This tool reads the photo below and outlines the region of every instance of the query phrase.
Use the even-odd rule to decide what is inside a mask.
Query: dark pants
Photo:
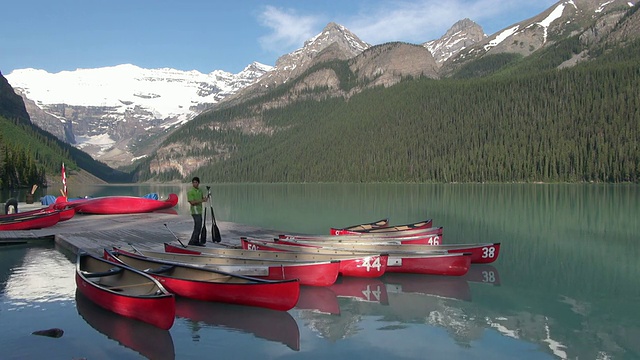
[[[199,238],[203,223],[203,221],[202,214],[192,214],[192,215],[194,222],[194,228],[190,239],[189,244],[193,245],[194,244],[199,244],[200,242]]]

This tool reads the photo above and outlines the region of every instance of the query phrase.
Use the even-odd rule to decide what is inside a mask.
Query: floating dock
[[[116,246],[126,248],[131,244],[144,250],[164,251],[164,242],[178,243],[176,236],[186,245],[193,229],[193,221],[190,215],[180,215],[158,212],[149,213],[116,215],[91,215],[77,214],[72,218],[47,228],[35,230],[13,231],[0,231],[0,245],[12,245],[54,241],[58,245],[74,253],[81,249],[101,256],[103,249]],[[277,237],[278,232],[230,222],[216,221],[222,237],[222,244],[230,246],[239,246],[241,236],[267,239]],[[211,223],[207,221],[207,245],[213,247]]]

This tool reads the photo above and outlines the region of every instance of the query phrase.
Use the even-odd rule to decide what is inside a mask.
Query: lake
[[[0,247],[0,342],[4,359],[46,358],[51,359],[165,359],[212,358],[325,359],[330,358],[381,359],[640,359],[640,221],[640,187],[636,185],[569,184],[449,185],[411,184],[213,184],[211,190],[216,219],[289,232],[328,234],[328,229],[387,218],[394,224],[404,224],[432,218],[435,226],[444,226],[443,243],[502,242],[500,258],[491,265],[473,265],[470,273],[460,278],[389,273],[378,279],[342,278],[334,286],[323,288],[303,287],[297,307],[287,312],[177,299],[177,321],[168,332],[106,312],[75,293],[74,256],[50,246]],[[190,185],[142,185],[91,186],[69,189],[70,196],[143,195],[153,191],[164,197],[171,192],[179,194],[178,216],[189,217],[185,193]],[[65,330],[60,339],[31,335],[32,331],[56,327]],[[58,189],[41,189],[35,198]]]

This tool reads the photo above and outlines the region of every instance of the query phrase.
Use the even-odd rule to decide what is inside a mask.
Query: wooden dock
[[[167,242],[178,243],[173,233],[186,245],[189,240],[193,227],[193,221],[190,215],[180,215],[157,212],[152,213],[117,215],[89,215],[77,214],[71,219],[57,224],[51,227],[37,230],[19,231],[0,231],[0,245],[54,241],[58,245],[74,253],[81,249],[101,256],[103,248],[117,246],[128,248],[130,244],[145,250],[163,251],[163,243]],[[222,243],[228,245],[239,245],[241,236],[270,239],[277,236],[278,232],[230,222],[216,221],[222,237]],[[212,246],[211,239],[211,225],[209,221],[207,225],[208,246]]]

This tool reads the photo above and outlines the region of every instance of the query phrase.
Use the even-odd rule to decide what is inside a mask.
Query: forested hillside
[[[640,42],[623,48],[603,49],[599,60],[557,70],[557,66],[571,56],[571,39],[538,55],[524,59],[504,56],[496,57],[460,70],[460,78],[441,80],[422,79],[408,80],[392,87],[368,90],[349,99],[306,100],[283,108],[256,111],[260,102],[269,103],[268,97],[202,115],[168,138],[166,146],[187,141],[201,144],[188,155],[210,160],[195,173],[211,181],[232,182],[532,182],[638,182],[640,178],[639,130],[640,126]],[[261,130],[250,133],[242,128],[227,125],[248,119],[259,122]],[[180,177],[176,171],[160,174],[163,179]],[[142,171],[140,176],[147,178],[158,175]]]
[[[0,115],[0,187],[5,188],[30,187],[34,184],[41,186],[47,186],[47,178],[59,179],[61,166],[64,161],[69,176],[77,171],[83,169],[103,180],[126,182],[130,180],[130,175],[110,168],[105,164],[95,161],[87,154],[61,141],[54,136],[29,123],[25,123],[15,119],[9,120]]]

